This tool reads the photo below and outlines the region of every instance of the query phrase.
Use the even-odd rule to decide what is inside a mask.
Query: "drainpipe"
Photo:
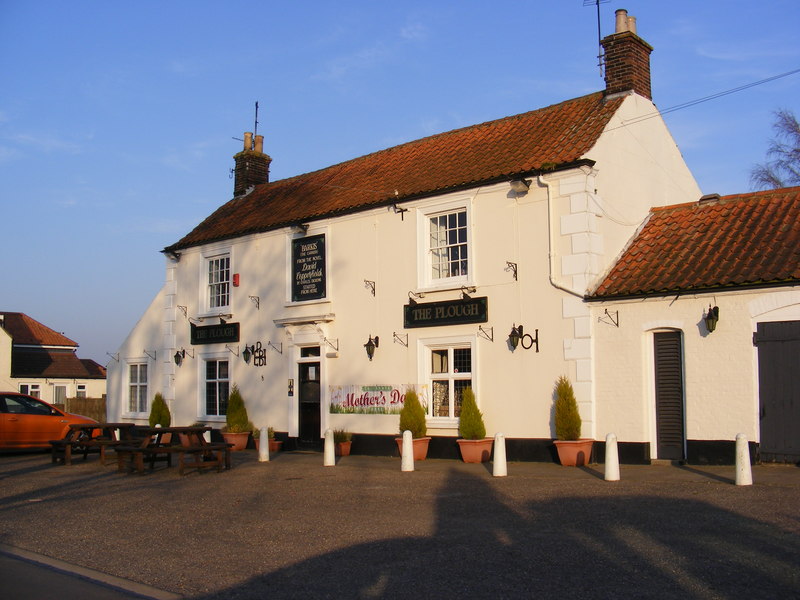
[[[538,175],[538,183],[547,188],[547,204],[549,244],[549,280],[552,286],[560,290],[564,291],[577,297],[583,299],[583,294],[575,291],[556,281],[555,272],[555,260],[556,246],[554,224],[553,206],[551,190],[551,184],[544,179],[542,175]]]

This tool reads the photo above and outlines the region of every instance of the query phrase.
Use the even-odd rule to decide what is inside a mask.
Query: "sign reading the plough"
[[[404,306],[404,328],[410,328],[455,325],[473,323],[482,323],[488,321],[488,297],[477,297],[466,300],[457,300],[409,304]]]
[[[326,279],[325,234],[321,234],[292,240],[292,301],[297,302],[322,299],[326,297]]]
[[[367,414],[399,414],[404,404],[406,392],[411,389],[416,391],[419,399],[423,406],[427,406],[427,385],[411,384],[401,384],[399,385],[359,385],[329,386],[330,413]]]

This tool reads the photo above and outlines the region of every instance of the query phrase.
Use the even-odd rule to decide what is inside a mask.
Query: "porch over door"
[[[684,456],[685,439],[682,342],[682,332],[658,332],[654,334],[655,390],[657,459],[682,460]]]

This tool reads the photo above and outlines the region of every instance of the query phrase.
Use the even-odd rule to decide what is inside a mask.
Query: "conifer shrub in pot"
[[[467,463],[478,463],[488,461],[491,455],[493,439],[486,437],[486,430],[482,414],[478,408],[474,393],[471,387],[467,387],[462,392],[461,408],[459,416],[459,433],[460,437],[457,441],[459,445],[463,461]]]
[[[160,392],[155,394],[151,407],[151,410],[148,418],[150,427],[169,427],[171,423],[171,414],[168,405]],[[171,442],[171,433],[164,433],[161,438],[161,443],[167,443]]]
[[[232,450],[242,450],[246,448],[248,439],[254,426],[249,419],[242,395],[239,390],[238,385],[234,384],[231,389],[228,401],[228,405],[226,413],[226,425],[222,430],[223,437],[227,443],[233,444]]]
[[[333,431],[333,436],[335,455],[340,456],[349,456],[352,443],[352,433],[344,429],[338,429]]]
[[[563,375],[557,379],[554,391],[554,423],[557,440],[554,441],[558,454],[560,463],[565,466],[582,466],[588,463],[591,457],[593,439],[581,438],[582,422],[571,382]]]
[[[431,438],[427,436],[426,414],[415,390],[408,390],[405,395],[403,407],[400,412],[400,419],[399,428],[401,437],[396,438],[399,451],[402,457],[402,433],[407,430],[411,431],[413,442],[414,460],[424,460],[427,455],[428,446]]]

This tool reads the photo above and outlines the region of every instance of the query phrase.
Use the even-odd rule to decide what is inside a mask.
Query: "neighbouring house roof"
[[[79,359],[75,352],[78,344],[69,338],[53,330],[23,313],[0,311],[3,329],[12,337],[11,368],[11,378],[43,378],[106,379],[106,369],[91,359]]]
[[[25,349],[12,352],[11,371],[11,376],[15,378],[35,377],[87,379],[106,379],[106,369],[91,359],[79,359],[72,350],[53,350]]]
[[[166,248],[167,252],[211,242],[269,230],[293,224],[417,198],[567,167],[585,158],[624,99],[620,97],[605,99],[602,91],[537,110],[436,135],[390,148],[313,172],[255,186],[252,192],[227,202],[178,242]]]
[[[14,345],[61,346],[76,348],[78,344],[64,335],[53,330],[23,313],[15,312],[0,312],[3,323],[3,327],[10,335]]]
[[[765,287],[800,284],[800,187],[795,187],[719,197],[705,197],[699,202],[652,209],[648,219],[607,275],[589,298],[598,300],[651,295],[664,295],[754,287]]]

